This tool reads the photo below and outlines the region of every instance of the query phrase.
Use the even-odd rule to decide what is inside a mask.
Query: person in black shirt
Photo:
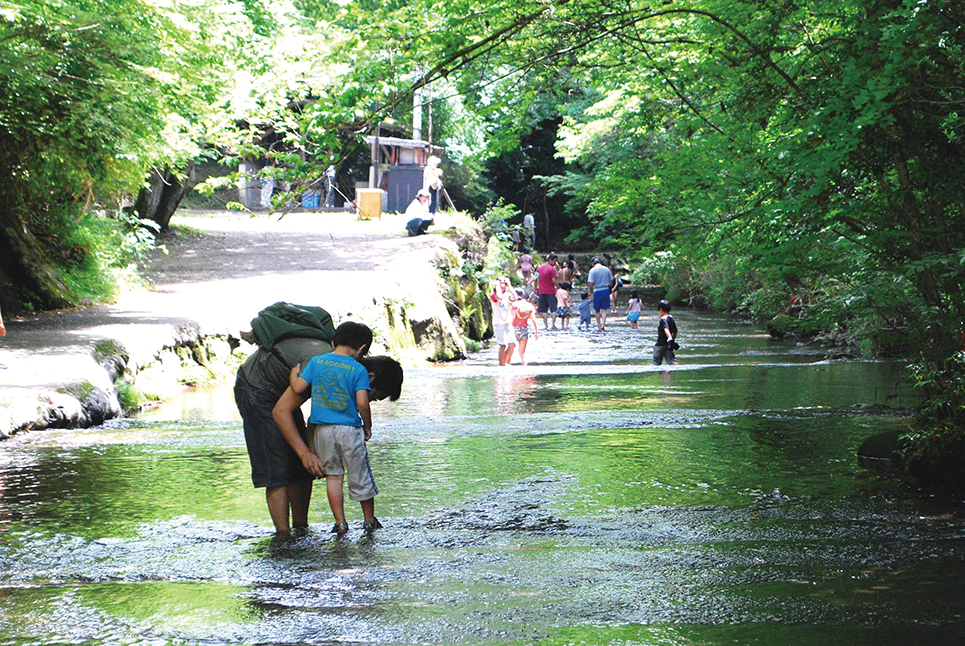
[[[660,365],[665,358],[667,361],[668,365],[676,365],[675,350],[678,346],[675,340],[677,333],[677,327],[673,318],[670,314],[671,307],[668,301],[662,299],[658,304],[658,310],[659,318],[657,334],[657,340],[654,346],[653,361],[655,365]]]

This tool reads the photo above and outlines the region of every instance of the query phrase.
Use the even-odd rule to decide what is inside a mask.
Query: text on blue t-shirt
[[[314,357],[306,366],[300,376],[311,385],[311,413],[308,422],[318,424],[336,424],[352,426],[362,426],[356,403],[356,393],[360,390],[370,390],[368,370],[352,357],[331,353]]]

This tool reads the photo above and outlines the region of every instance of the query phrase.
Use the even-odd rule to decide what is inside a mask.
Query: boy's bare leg
[[[370,499],[361,501],[360,502],[365,522],[366,521],[372,522],[376,520],[374,512],[374,498]]]
[[[305,481],[296,482],[288,486],[288,495],[291,512],[292,525],[296,528],[308,528],[308,513],[312,490],[313,482],[307,480]]]
[[[343,475],[332,475],[326,477],[327,497],[336,523],[342,523],[346,522],[344,510]]]
[[[289,496],[288,487],[283,486],[281,487],[272,487],[266,488],[266,499],[270,515],[275,528],[276,535],[290,534],[291,530],[289,522]]]

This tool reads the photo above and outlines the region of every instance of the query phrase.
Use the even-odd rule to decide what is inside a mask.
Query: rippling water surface
[[[0,644],[129,643],[578,644],[959,644],[965,637],[965,525],[958,503],[935,499],[857,464],[855,450],[869,434],[906,427],[913,394],[901,383],[902,367],[887,362],[829,361],[801,346],[773,342],[752,328],[723,318],[683,311],[676,316],[682,332],[681,365],[668,370],[650,366],[651,325],[636,333],[619,320],[608,333],[549,332],[530,345],[530,366],[496,367],[492,348],[463,363],[408,371],[402,400],[374,404],[375,432],[369,451],[381,491],[376,509],[386,529],[364,538],[358,506],[347,506],[353,530],[342,541],[332,538],[323,487],[316,487],[310,532],[285,542],[273,541],[262,492],[252,489],[242,434],[229,387],[192,394],[143,418],[89,430],[29,433],[0,446]]]

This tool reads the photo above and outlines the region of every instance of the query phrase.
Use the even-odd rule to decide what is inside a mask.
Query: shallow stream
[[[652,324],[637,332],[618,320],[607,334],[551,331],[530,344],[528,367],[498,368],[492,348],[461,364],[407,371],[402,400],[374,404],[375,434],[369,450],[380,489],[376,510],[386,528],[365,538],[357,505],[347,505],[352,532],[334,540],[323,488],[316,486],[310,533],[284,542],[273,541],[262,491],[252,489],[240,425],[229,387],[196,393],[141,418],[90,430],[31,432],[0,445],[0,644],[132,643],[573,644],[844,644],[892,645],[961,643],[965,635],[965,520],[956,501],[940,501],[857,463],[856,449],[869,434],[906,427],[913,394],[901,381],[903,367],[889,362],[834,361],[726,318],[685,311],[675,313],[681,332],[680,365],[670,369],[651,366]]]

